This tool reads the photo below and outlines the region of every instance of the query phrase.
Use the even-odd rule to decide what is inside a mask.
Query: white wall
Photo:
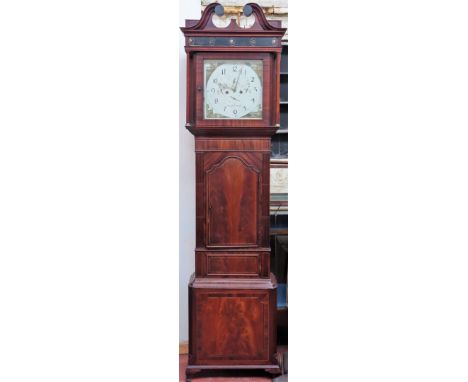
[[[186,56],[184,48],[184,40],[182,32],[180,32],[179,48],[179,342],[188,341],[188,300],[187,287],[190,276],[194,271],[195,225],[195,169],[194,138],[191,133],[187,131],[185,127],[186,93]],[[179,5],[179,26],[184,26],[186,19],[199,19],[201,15],[201,11],[200,0],[180,0]]]

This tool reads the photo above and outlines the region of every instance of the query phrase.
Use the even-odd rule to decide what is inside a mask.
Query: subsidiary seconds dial
[[[231,63],[228,62],[217,65],[211,73],[205,83],[205,118],[212,119],[220,118],[229,119],[238,119],[242,118],[261,119],[262,107],[262,83],[257,72],[253,69],[260,65],[235,62]]]

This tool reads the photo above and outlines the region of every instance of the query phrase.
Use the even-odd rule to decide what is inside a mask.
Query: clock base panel
[[[189,356],[187,373],[194,373],[198,370],[240,369],[260,369],[275,373],[279,368],[276,351],[276,302],[277,286],[275,276],[271,273],[269,278],[261,279],[197,278],[193,275],[189,287]]]

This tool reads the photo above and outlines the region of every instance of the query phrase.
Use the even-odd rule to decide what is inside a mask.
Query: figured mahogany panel
[[[228,275],[247,276],[258,276],[261,271],[261,258],[257,255],[225,255],[207,254],[207,276],[224,276]]]
[[[196,334],[196,361],[203,363],[209,362],[213,363],[220,362],[225,364],[242,362],[247,363],[269,363],[269,294],[275,291],[267,290],[198,290],[197,295],[195,330]]]
[[[253,251],[202,251],[196,250],[195,272],[198,277],[257,277],[268,278],[270,274],[269,250],[259,252]]]
[[[207,219],[206,242],[206,247],[256,246],[258,241],[260,202],[261,190],[261,168],[258,164],[260,157],[258,153],[244,153],[240,152],[226,153],[206,153],[205,158],[206,206]]]
[[[196,193],[197,199],[196,208],[197,248],[259,247],[269,247],[269,171],[270,147],[271,143],[269,138],[233,138],[197,137],[195,141],[196,157]],[[227,236],[229,232],[235,231],[234,237],[238,235],[243,235],[243,230],[250,232],[250,237],[244,236],[242,241],[232,241],[220,240],[218,233]],[[254,217],[246,225],[242,223],[249,215]],[[209,201],[218,201],[216,210]],[[256,238],[253,229],[253,225],[257,225]],[[215,210],[222,212],[215,217],[213,215]],[[249,202],[256,200],[256,208]]]
[[[256,138],[244,137],[240,138],[228,137],[222,138],[198,137],[195,141],[195,148],[196,152],[217,151],[221,151],[225,152],[232,151],[242,152],[249,151],[262,152],[270,154],[271,148],[271,138]]]

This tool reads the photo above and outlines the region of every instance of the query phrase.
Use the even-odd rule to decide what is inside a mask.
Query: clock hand
[[[239,81],[242,70],[242,68],[239,72],[239,74],[236,82],[235,87],[233,91],[236,92],[238,83]]]
[[[221,94],[228,94],[230,90],[231,92],[232,90],[233,89],[225,84],[218,83],[218,85],[220,89]],[[227,90],[228,88],[229,90],[229,91]]]

